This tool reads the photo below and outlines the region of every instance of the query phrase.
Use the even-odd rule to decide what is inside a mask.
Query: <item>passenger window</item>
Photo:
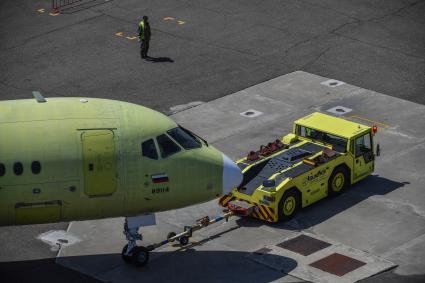
[[[31,170],[33,174],[39,174],[41,171],[41,163],[38,161],[33,161],[31,164]]]
[[[188,149],[200,148],[201,147],[201,143],[190,133],[179,127],[175,128],[168,131],[167,132],[170,136],[180,144],[183,148]]]
[[[154,141],[153,139],[150,139],[142,143],[142,155],[148,158],[153,159],[158,159],[158,156]]]
[[[360,137],[356,138],[355,143],[355,151],[356,157],[358,157],[362,155],[371,151],[372,150],[371,145],[371,140],[370,133],[367,134]]]
[[[17,174],[18,176],[23,174],[23,166],[21,162],[15,162],[13,168],[13,170],[16,176]]]
[[[5,165],[2,163],[0,163],[0,177],[4,176],[6,172],[6,170]]]
[[[166,134],[163,134],[159,136],[158,135],[157,140],[162,158],[165,158],[180,151],[181,150],[179,146],[172,141]]]

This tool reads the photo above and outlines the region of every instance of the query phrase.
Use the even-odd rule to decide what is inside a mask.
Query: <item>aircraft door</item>
[[[90,130],[82,133],[83,160],[84,176],[84,190],[86,195],[91,196],[105,196],[113,194],[117,188],[116,156],[115,152],[114,133],[110,130]]]
[[[362,178],[369,174],[373,170],[374,162],[373,146],[372,142],[371,135],[372,134],[368,133],[354,139],[354,153],[355,157],[354,162],[354,181]]]

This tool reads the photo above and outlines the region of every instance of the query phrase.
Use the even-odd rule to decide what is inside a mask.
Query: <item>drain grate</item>
[[[347,107],[341,106],[337,106],[333,107],[325,111],[338,115],[343,115],[348,113],[352,111],[352,109]]]
[[[314,267],[321,270],[341,277],[342,276],[354,270],[355,270],[364,265],[366,265],[366,263],[350,257],[338,253],[334,253],[330,255],[317,261],[310,264],[310,266]]]
[[[251,109],[240,113],[240,115],[245,117],[252,118],[260,116],[264,113],[261,112],[253,109]]]
[[[287,240],[279,244],[277,244],[277,246],[297,253],[302,255],[307,256],[325,248],[326,248],[332,245],[331,244],[305,235],[301,235],[289,240]]]
[[[325,85],[329,87],[335,87],[345,84],[344,82],[332,79],[329,80],[327,80],[320,83],[323,85]]]

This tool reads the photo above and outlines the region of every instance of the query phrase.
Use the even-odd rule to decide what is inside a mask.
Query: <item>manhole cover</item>
[[[310,266],[314,267],[321,270],[341,277],[342,276],[366,264],[366,263],[344,255],[336,253],[332,254],[319,260],[310,264]]]
[[[294,238],[285,241],[279,244],[277,244],[277,246],[297,253],[302,255],[307,256],[325,248],[331,246],[331,244],[305,235],[301,235]]]
[[[342,106],[337,106],[333,107],[325,111],[338,115],[343,115],[348,113],[352,111],[352,110],[353,109]]]
[[[263,114],[262,112],[256,110],[250,109],[246,111],[240,113],[240,115],[245,117],[252,118],[257,117]]]
[[[344,82],[332,79],[331,79],[329,80],[328,80],[321,82],[321,84],[329,87],[335,87],[340,86],[346,83],[344,83]]]

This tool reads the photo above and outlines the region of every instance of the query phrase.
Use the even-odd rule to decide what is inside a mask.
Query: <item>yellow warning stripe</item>
[[[261,206],[259,206],[258,213],[261,219],[266,220],[267,220],[267,214],[265,214]]]
[[[233,196],[231,195],[227,195],[223,196],[221,199],[220,197],[219,203],[221,206],[226,207],[229,201],[230,202],[233,198]]]
[[[257,209],[252,213],[252,217],[267,221],[273,222],[274,220],[274,210],[271,208],[266,206],[260,205],[258,205],[247,200],[239,198],[237,198],[231,195],[226,195],[222,197],[221,197],[219,201],[219,204],[224,207],[227,207],[228,203],[233,200],[236,199],[240,201],[243,201],[249,204],[254,204]]]

